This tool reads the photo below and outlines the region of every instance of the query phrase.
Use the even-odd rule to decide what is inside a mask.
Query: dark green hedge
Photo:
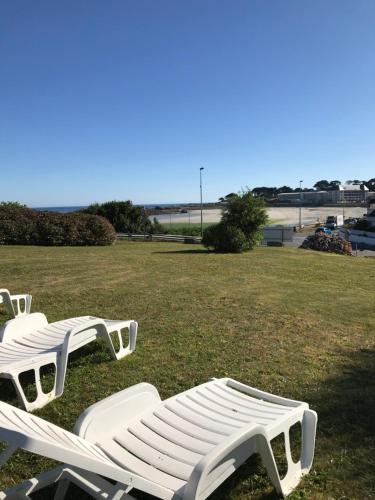
[[[109,245],[117,238],[113,227],[105,218],[94,215],[89,215],[78,213],[71,213],[65,214],[54,212],[41,212],[27,208],[16,203],[0,203],[0,244],[20,244],[61,246]]]

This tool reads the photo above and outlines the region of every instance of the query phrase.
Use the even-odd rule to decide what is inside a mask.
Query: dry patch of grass
[[[373,498],[375,491],[372,475],[374,469],[375,371],[374,265],[370,259],[358,259],[294,249],[260,248],[244,255],[217,255],[204,251],[201,247],[167,243],[119,242],[112,247],[90,248],[0,247],[1,285],[15,292],[29,291],[34,295],[33,310],[44,311],[50,321],[83,314],[122,319],[135,318],[139,323],[138,347],[133,355],[119,362],[112,362],[103,344],[91,345],[70,359],[64,395],[37,413],[42,416],[71,430],[80,412],[92,403],[130,385],[143,381],[154,383],[163,398],[205,381],[210,377],[230,376],[268,391],[309,402],[319,415],[316,455],[313,469],[291,498]],[[272,498],[273,490],[258,459],[254,457],[212,496],[217,499]],[[45,468],[49,461],[21,453],[3,468],[0,487],[20,481]],[[2,399],[15,403],[13,395],[0,380]],[[0,320],[6,320],[5,313],[0,313]]]

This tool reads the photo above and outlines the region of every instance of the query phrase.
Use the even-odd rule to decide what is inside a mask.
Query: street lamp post
[[[200,167],[200,196],[201,214],[201,238],[203,235],[203,206],[202,189],[202,172],[204,169],[204,167]]]
[[[300,194],[300,198],[299,215],[299,228],[301,231],[302,221],[301,217],[302,207],[302,197],[303,199],[302,190],[302,186],[303,180],[300,180],[299,182]]]

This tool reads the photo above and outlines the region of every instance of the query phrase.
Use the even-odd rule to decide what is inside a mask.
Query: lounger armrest
[[[194,468],[192,473],[188,481],[183,498],[186,500],[205,498],[213,491],[228,477],[251,455],[256,452],[256,440],[258,435],[267,438],[265,429],[261,425],[255,424],[250,424],[230,436],[202,458]]]

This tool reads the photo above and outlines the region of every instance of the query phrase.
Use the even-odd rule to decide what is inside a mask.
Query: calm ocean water
[[[30,207],[36,210],[43,211],[52,211],[56,212],[65,213],[74,212],[88,207],[86,206],[64,206],[60,207]],[[168,207],[172,207],[176,206],[177,207],[183,205],[188,205],[188,203],[174,203],[164,204],[158,203],[160,204],[154,204],[136,205],[147,208],[152,208],[161,207],[163,208]]]

